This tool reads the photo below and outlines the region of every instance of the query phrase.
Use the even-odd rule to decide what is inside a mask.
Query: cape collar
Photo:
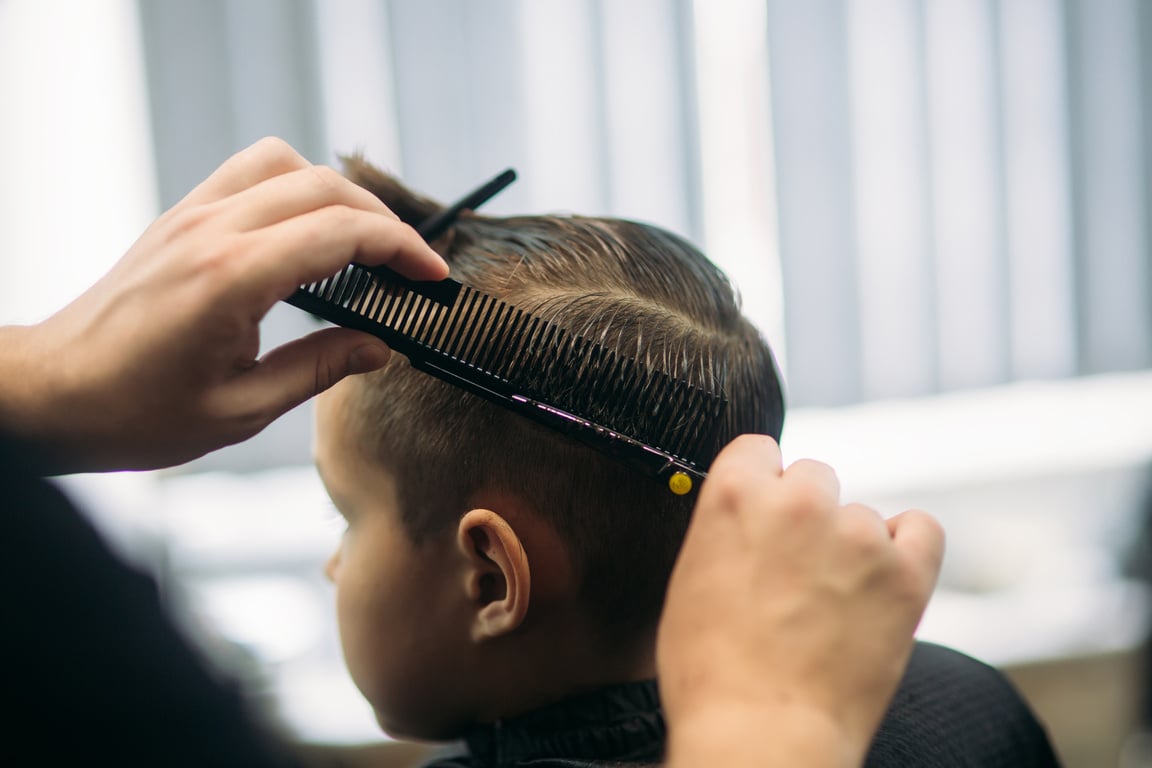
[[[666,729],[660,705],[657,685],[654,680],[610,686],[505,720],[474,727],[464,739],[477,766],[506,766],[534,759],[561,758],[606,761],[644,761],[659,762],[663,757]]]

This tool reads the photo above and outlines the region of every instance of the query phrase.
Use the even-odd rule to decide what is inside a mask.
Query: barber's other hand
[[[274,304],[300,284],[331,275],[351,261],[390,266],[415,280],[446,277],[447,266],[414,232],[373,196],[329,168],[313,165],[279,139],[264,139],[229,159],[187,197],[156,220],[106,276],[74,302],[38,326],[0,328],[0,427],[24,437],[43,451],[46,472],[162,467],[173,465],[254,435],[278,416],[349,374],[380,368],[388,356],[388,348],[374,337],[344,329],[325,329],[270,351],[259,359],[259,322]]]
[[[943,555],[943,533],[937,521],[921,511],[909,511],[886,521],[866,506],[840,504],[838,480],[830,467],[802,459],[782,471],[779,449],[770,437],[748,435],[738,438],[719,455],[702,487],[694,517],[672,577],[659,634],[657,655],[662,697],[671,728],[669,765],[860,765],[906,667],[914,639],[913,634],[933,590]]]

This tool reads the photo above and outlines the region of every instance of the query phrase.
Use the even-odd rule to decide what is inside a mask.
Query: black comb
[[[704,477],[715,433],[726,404],[723,398],[625,356],[449,278],[438,282],[415,282],[387,269],[351,264],[334,277],[303,286],[285,301],[338,325],[372,333],[409,358],[413,366],[582,441],[649,474],[664,479],[675,492],[685,493]]]
[[[452,279],[435,282],[412,281],[384,267],[367,267],[353,263],[331,278],[302,286],[284,301],[335,324],[372,333],[409,358],[412,366],[572,437],[665,482],[675,494],[689,493],[706,474],[726,404],[724,398],[617,352]],[[517,178],[510,168],[417,227],[426,240],[433,240],[449,227],[461,211],[475,209]]]
[[[517,175],[514,169],[509,168],[442,211],[422,222],[417,228],[418,233],[427,241],[431,242],[444,233],[464,210],[474,210],[501,191],[517,179]]]

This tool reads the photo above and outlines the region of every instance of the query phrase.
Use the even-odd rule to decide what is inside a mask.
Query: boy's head
[[[386,730],[424,738],[451,738],[473,721],[498,718],[584,687],[650,673],[652,643],[669,575],[688,523],[694,496],[675,496],[664,484],[573,440],[420,372],[397,354],[382,371],[347,380],[322,397],[318,408],[316,462],[337,505],[349,520],[349,529],[328,570],[337,587],[342,640],[349,669]],[[435,245],[463,283],[726,397],[728,406],[712,455],[739,433],[781,434],[783,401],[773,357],[759,334],[740,313],[733,289],[722,274],[692,245],[658,228],[628,221],[564,216],[485,217],[466,214]],[[374,193],[405,221],[415,225],[440,209],[355,157],[345,162],[348,176]]]

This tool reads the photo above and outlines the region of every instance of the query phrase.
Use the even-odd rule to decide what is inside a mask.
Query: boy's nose
[[[325,564],[324,571],[326,578],[331,582],[335,583],[340,561],[340,551],[338,547],[328,559]]]

